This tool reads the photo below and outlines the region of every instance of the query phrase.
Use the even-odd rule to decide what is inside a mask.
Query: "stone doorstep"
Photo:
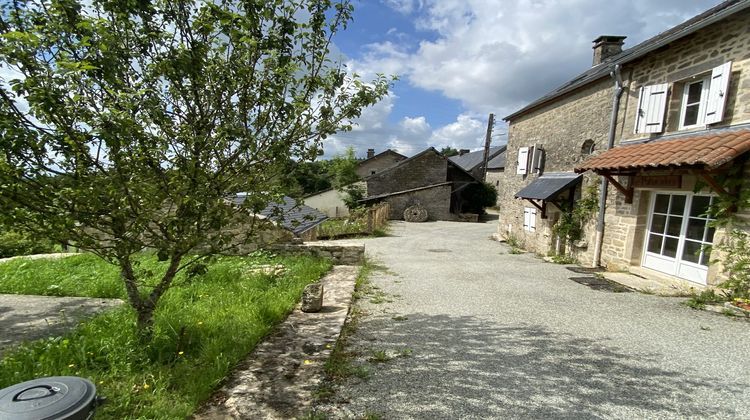
[[[359,272],[359,266],[336,266],[320,280],[324,288],[323,309],[316,313],[303,313],[298,305],[295,309],[266,340],[259,344],[246,360],[238,366],[222,388],[216,392],[194,415],[193,419],[286,419],[296,417],[304,413],[313,400],[313,393],[324,377],[324,365],[333,350],[349,311],[356,278]]]
[[[635,290],[646,293],[662,296],[685,296],[700,292],[706,289],[706,286],[671,277],[661,275],[657,273],[638,267],[631,267],[631,272],[602,272],[601,274],[608,280],[616,282]]]

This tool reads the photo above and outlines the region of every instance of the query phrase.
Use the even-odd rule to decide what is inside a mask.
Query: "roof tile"
[[[668,140],[661,140],[633,145],[620,146],[606,151],[589,159],[575,168],[575,172],[584,172],[588,170],[599,172],[646,168],[663,168],[685,166],[701,166],[705,169],[714,169],[734,159],[750,150],[750,128],[732,131],[726,131]]]

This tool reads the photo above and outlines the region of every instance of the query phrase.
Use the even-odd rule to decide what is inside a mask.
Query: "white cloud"
[[[422,2],[389,0],[385,2],[401,13],[419,11],[414,24],[417,29],[431,31],[438,36],[432,40],[422,40],[410,51],[408,47],[387,42],[368,45],[365,57],[356,64],[361,69],[381,69],[399,74],[413,86],[439,92],[448,97],[461,101],[468,111],[482,113],[495,112],[503,116],[521,107],[583,71],[591,64],[591,40],[602,34],[627,35],[626,46],[631,46],[716,4],[718,0],[694,0],[690,1],[668,0],[657,2],[642,0],[614,0],[604,3],[597,0],[526,0],[510,1],[462,0],[426,0]]]

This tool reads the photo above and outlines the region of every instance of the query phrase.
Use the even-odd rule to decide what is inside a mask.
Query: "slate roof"
[[[394,151],[391,149],[386,149],[386,150],[378,154],[377,154],[370,158],[368,158],[358,162],[358,166],[359,165],[387,154],[391,154],[398,158],[402,158],[400,159],[403,160],[407,159],[407,157],[399,153]]]
[[[484,155],[484,149],[459,156],[458,155],[449,157],[448,159],[455,164],[459,166],[466,171],[470,171],[482,164]],[[489,159],[492,159],[498,156],[498,154],[504,154],[507,146],[499,146],[497,147],[491,147],[489,151]],[[504,158],[503,160],[503,168],[504,166]]]
[[[505,168],[506,160],[506,156],[505,149],[504,151],[493,158],[489,160],[487,167],[488,170],[497,169],[503,169]]]
[[[282,203],[271,203],[264,209],[259,212],[260,215],[267,217],[279,223],[286,229],[297,235],[299,235],[318,225],[328,218],[326,215],[314,208],[301,204],[297,204],[296,200],[284,195]],[[240,193],[231,199],[236,204],[242,204],[247,196]]]
[[[728,0],[686,21],[616,55],[605,60],[601,63],[592,67],[566,83],[519,110],[503,118],[507,121],[543,104],[551,101],[563,95],[609,75],[613,65],[629,63],[663,46],[688,35],[702,28],[750,7],[750,0]]]
[[[597,172],[625,172],[640,169],[662,169],[687,166],[710,170],[717,168],[745,153],[750,151],[750,129],[729,129],[716,131],[674,139],[662,140],[631,145],[620,146],[606,151],[587,160],[575,168],[575,172],[581,173],[590,170]]]
[[[565,172],[561,173],[546,173],[539,177],[515,194],[515,198],[520,198],[546,200],[553,198],[561,192],[581,182],[583,176],[575,173]]]

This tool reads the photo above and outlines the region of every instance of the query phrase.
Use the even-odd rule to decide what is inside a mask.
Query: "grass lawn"
[[[192,413],[200,402],[206,399],[228,373],[297,303],[303,288],[330,269],[329,261],[300,257],[276,257],[265,253],[249,257],[221,257],[210,265],[207,273],[191,278],[181,275],[176,280],[176,286],[165,294],[155,317],[155,339],[145,349],[136,339],[134,314],[128,304],[90,319],[65,336],[32,342],[6,354],[0,362],[0,388],[42,376],[71,375],[88,378],[96,384],[99,394],[108,398],[107,403],[97,411],[97,418],[138,418],[161,419],[184,418]],[[0,293],[16,293],[67,296],[124,297],[117,269],[89,254],[55,260],[19,260],[0,264]],[[249,273],[257,264],[283,264],[287,270],[282,276]],[[139,271],[157,273],[165,267],[154,256],[146,255],[140,259]]]

